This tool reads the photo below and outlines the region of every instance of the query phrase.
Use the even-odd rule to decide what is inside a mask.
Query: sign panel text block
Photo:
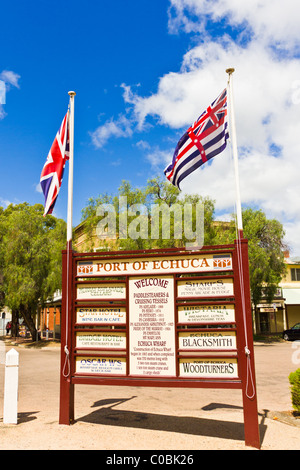
[[[174,299],[174,280],[172,276],[163,276],[165,277],[129,278],[129,321],[130,343],[130,374],[142,376],[167,376],[172,377],[176,375],[175,340]]]

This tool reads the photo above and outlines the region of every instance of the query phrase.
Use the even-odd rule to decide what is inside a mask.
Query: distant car
[[[291,328],[283,331],[283,339],[288,341],[291,340],[300,340],[300,323],[297,323]]]

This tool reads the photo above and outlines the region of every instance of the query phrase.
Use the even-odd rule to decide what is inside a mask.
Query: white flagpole
[[[238,232],[239,238],[243,238],[243,231],[242,214],[240,192],[239,180],[238,157],[237,144],[235,123],[234,106],[233,100],[232,77],[232,73],[236,70],[233,68],[226,69],[226,73],[228,73],[228,93],[229,97],[230,109],[231,130],[230,134],[232,145],[233,156],[235,173],[236,199],[237,220]]]
[[[70,97],[70,105],[69,128],[69,167],[68,190],[68,201],[67,224],[67,242],[68,246],[72,243],[72,230],[73,208],[73,171],[74,149],[74,98],[76,94],[74,91],[69,91],[68,93]]]
[[[246,310],[245,277],[246,272],[246,278],[249,278],[249,274],[248,267],[243,264],[242,246],[241,239],[243,239],[243,231],[242,214],[240,194],[238,162],[238,156],[236,134],[234,108],[233,102],[232,79],[232,75],[235,70],[234,68],[225,69],[228,74],[228,91],[230,107],[231,129],[231,136],[235,174],[236,196],[237,224],[238,231],[237,250],[237,257],[239,268],[239,276],[242,304],[242,312],[244,325],[245,343],[244,349],[246,357],[246,384],[245,395],[249,400],[253,399],[256,393],[254,379],[254,371],[252,367],[250,355],[251,354],[248,343],[247,316],[249,314],[251,319],[251,304],[250,304],[248,314]],[[250,386],[253,392],[249,395]],[[248,256],[248,246],[246,252]]]
[[[66,308],[65,313],[66,317],[65,324],[65,346],[64,344],[65,359],[61,374],[66,378],[70,375],[70,367],[69,336],[69,317],[70,299],[69,295],[70,289],[70,268],[71,270],[70,260],[72,248],[72,230],[73,208],[73,171],[74,149],[74,98],[76,94],[73,90],[68,92],[70,97],[69,110],[69,165],[68,188],[68,199],[67,222],[67,261],[66,284]]]

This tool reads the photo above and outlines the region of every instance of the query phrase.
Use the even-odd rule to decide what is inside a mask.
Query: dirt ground
[[[75,423],[70,426],[58,424],[59,407],[60,345],[49,343],[46,347],[36,348],[5,343],[5,353],[13,347],[20,353],[19,379],[18,424],[3,424],[4,365],[2,360],[0,366],[0,450],[101,450],[112,451],[125,450],[129,451],[144,450],[196,451],[203,450],[251,450],[244,444],[244,430],[241,390],[211,389],[182,389],[81,385],[75,385]],[[261,450],[300,450],[300,419],[290,418],[292,409],[290,388],[288,374],[300,367],[300,343],[281,342],[272,344],[255,343],[255,357]]]

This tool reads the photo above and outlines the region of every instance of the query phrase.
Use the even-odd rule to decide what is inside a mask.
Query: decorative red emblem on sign
[[[91,264],[81,264],[79,263],[77,268],[78,274],[88,274],[93,273],[93,265]]]
[[[213,267],[216,268],[230,268],[231,266],[231,258],[218,258],[213,260]]]

